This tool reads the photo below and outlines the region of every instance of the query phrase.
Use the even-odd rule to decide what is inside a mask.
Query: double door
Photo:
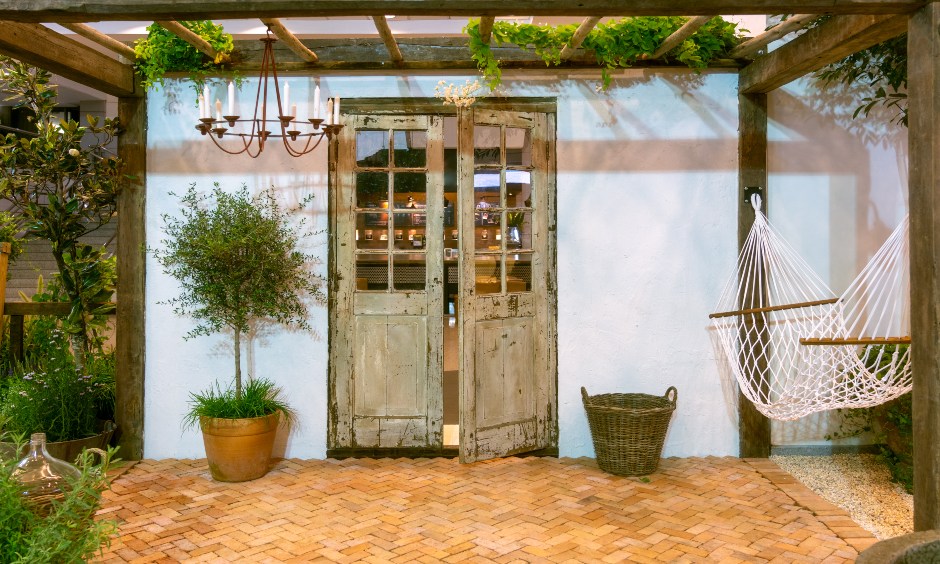
[[[453,115],[437,114],[402,115],[358,110],[345,116],[345,126],[333,147],[336,165],[331,193],[330,402],[328,447],[332,452],[379,453],[392,448],[444,452],[445,369],[455,369],[459,452],[464,462],[557,447],[554,252],[553,113],[509,111],[478,106]]]

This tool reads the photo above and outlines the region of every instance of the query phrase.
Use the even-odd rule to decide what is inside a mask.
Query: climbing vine
[[[147,28],[148,37],[136,40],[134,48],[137,57],[135,68],[143,78],[142,85],[149,90],[163,85],[164,76],[168,72],[188,72],[197,90],[201,88],[207,76],[211,73],[218,72],[219,68],[229,62],[234,46],[233,37],[224,31],[223,27],[208,20],[181,22],[182,25],[194,32],[207,41],[218,53],[217,57],[213,60],[179,37],[156,23]]]
[[[580,46],[594,53],[602,72],[602,88],[607,89],[611,82],[611,70],[631,67],[639,60],[650,56],[663,41],[687,21],[684,17],[634,17],[597,25],[588,35]],[[524,49],[533,51],[545,61],[546,65],[560,65],[560,53],[576,31],[577,25],[548,26],[495,21],[491,35],[496,44],[514,44]],[[736,25],[716,16],[696,32],[664,56],[666,60],[673,60],[698,70],[706,68],[711,61],[724,55],[740,41],[736,33]],[[472,56],[491,91],[501,83],[500,61],[496,59],[488,43],[482,42],[479,31],[479,20],[470,20],[464,31],[469,37],[469,46]]]

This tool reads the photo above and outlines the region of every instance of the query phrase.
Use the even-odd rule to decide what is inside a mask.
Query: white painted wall
[[[842,293],[903,218],[907,210],[907,128],[890,123],[894,113],[876,107],[868,118],[851,119],[862,93],[852,91],[849,96],[839,96],[808,78],[769,94],[768,113],[770,122],[768,156],[769,178],[769,215],[771,222],[834,291],[837,295]],[[828,444],[823,437],[839,428],[839,416],[834,411],[808,416],[795,422],[772,422],[772,441],[774,445]],[[869,436],[836,442],[847,443],[869,442]]]
[[[596,94],[597,73],[572,75],[567,79],[531,74],[504,74],[504,92],[510,96],[557,96],[559,407],[561,456],[594,455],[579,390],[584,385],[591,394],[614,391],[662,394],[670,384],[679,388],[679,402],[665,446],[665,456],[737,455],[737,417],[720,380],[706,319],[732,269],[736,253],[737,111],[735,73],[637,70],[618,74],[610,91]],[[147,237],[150,246],[160,246],[162,213],[175,213],[177,204],[170,191],[183,191],[192,181],[207,191],[214,180],[233,190],[242,181],[256,191],[274,183],[291,200],[315,193],[315,209],[308,215],[316,228],[326,227],[326,151],[293,160],[273,146],[258,160],[223,154],[193,129],[197,116],[193,92],[186,86],[151,94],[149,103]],[[147,342],[145,408],[145,456],[152,458],[205,456],[198,431],[179,429],[189,392],[206,388],[215,378],[230,379],[232,362],[223,337],[181,340],[191,323],[160,302],[175,295],[177,286],[151,258],[147,265]],[[285,456],[311,458],[326,456],[327,324],[325,306],[311,309],[311,321],[318,335],[275,331],[253,344],[251,372],[277,379],[300,414],[300,424],[283,447]],[[336,91],[343,97],[431,97],[439,79],[457,83],[476,76],[427,75],[323,77],[324,98]],[[291,78],[291,97],[303,115],[310,97],[308,79]],[[325,234],[311,242],[311,250],[327,261]],[[255,83],[249,81],[240,98],[246,102]]]

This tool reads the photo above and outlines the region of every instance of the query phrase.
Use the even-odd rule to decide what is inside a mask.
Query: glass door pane
[[[531,283],[513,277],[509,262],[514,267],[531,260],[532,241],[533,220],[531,172],[532,164],[531,129],[498,125],[475,125],[474,130],[474,163],[473,186],[476,211],[474,215],[475,229],[474,245],[475,259],[475,281],[477,294],[501,294],[531,291]]]

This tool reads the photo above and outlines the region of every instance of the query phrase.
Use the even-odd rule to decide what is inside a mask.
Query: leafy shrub
[[[85,370],[78,370],[71,356],[60,350],[42,362],[31,365],[25,364],[17,367],[0,397],[0,414],[6,431],[25,436],[35,432],[45,432],[49,441],[64,441],[84,438],[98,433],[97,424],[99,412],[106,411],[113,413],[114,391],[114,379],[113,362],[107,355],[96,355],[92,361],[86,363]]]
[[[63,500],[54,502],[49,515],[43,518],[36,515],[28,507],[20,494],[20,486],[9,477],[17,460],[0,460],[0,558],[0,562],[21,564],[48,563],[75,563],[89,561],[104,545],[109,543],[117,528],[113,520],[95,519],[95,514],[100,507],[101,491],[108,486],[107,471],[111,463],[112,450],[103,462],[97,465],[91,464],[91,453],[83,453],[80,466],[81,476],[70,484],[71,488],[66,493]],[[8,440],[10,436],[0,436],[0,440]]]
[[[69,355],[73,353],[71,339],[76,326],[70,320],[70,316],[30,315],[23,318],[23,363],[34,367],[49,358],[64,354]],[[86,369],[87,373],[92,374],[103,369],[113,373],[113,366],[108,368],[108,358],[113,365],[113,353],[105,350],[108,330],[108,314],[93,314],[85,317],[85,325],[88,330],[89,344],[89,355],[84,362],[97,364]],[[59,281],[59,275],[54,275],[51,283],[46,285],[40,276],[36,292],[30,299],[20,292],[23,301],[36,302],[58,302],[69,301]],[[9,328],[8,324],[3,327],[4,335],[3,340],[0,344],[0,373],[7,376],[12,376],[18,361],[12,357],[10,346]],[[115,263],[113,256],[92,267],[96,271],[107,269],[110,274],[114,272]]]
[[[64,294],[72,307],[64,328],[70,333],[77,365],[81,366],[92,339],[87,321],[96,315],[106,313],[111,306],[92,305],[110,300],[115,278],[105,252],[80,241],[82,237],[108,223],[116,212],[117,194],[126,182],[123,162],[109,149],[120,129],[117,119],[106,119],[100,127],[98,118],[89,115],[87,127],[70,120],[61,121],[56,114],[56,86],[50,83],[52,73],[0,55],[0,89],[8,92],[16,107],[26,108],[32,112],[31,120],[36,129],[35,136],[17,136],[11,133],[0,138],[0,197],[26,228],[26,236],[49,241]]]
[[[87,333],[87,350],[91,353],[103,354],[108,328],[109,312],[114,309],[114,304],[109,301],[116,286],[116,256],[105,257],[106,248],[93,249],[98,258],[86,261],[79,269],[82,273],[82,285],[84,289],[86,307],[74,308],[68,316],[28,316],[24,321],[24,359],[36,361],[46,357],[50,348],[58,349],[62,338],[71,339],[80,328],[75,317],[80,317]],[[36,292],[28,301],[41,303],[52,302],[66,302],[71,300],[64,289],[63,277],[57,272],[49,284],[44,285],[40,279]],[[75,264],[70,257],[66,262],[71,266]]]

